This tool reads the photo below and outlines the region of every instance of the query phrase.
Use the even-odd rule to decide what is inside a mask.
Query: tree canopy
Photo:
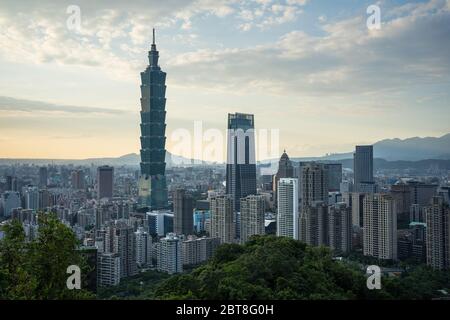
[[[448,273],[434,271],[424,265],[411,270],[400,277],[382,277],[382,290],[368,290],[366,284],[366,277],[363,271],[357,268],[354,264],[333,260],[331,251],[324,247],[312,247],[293,239],[271,236],[256,236],[244,245],[226,244],[219,247],[214,257],[206,264],[187,274],[176,275],[164,281],[156,288],[154,296],[159,299],[215,299],[222,300],[245,299],[427,299],[439,296],[438,290],[450,285]]]
[[[77,265],[81,268],[82,283],[86,283],[86,275],[90,271],[85,259],[78,250],[78,241],[71,229],[60,222],[54,215],[46,214],[38,214],[38,221],[39,226],[37,238],[32,241],[26,241],[24,230],[20,222],[15,220],[3,226],[4,237],[0,242],[0,299],[71,299],[90,298],[95,297],[85,289],[75,290],[69,290],[66,284],[67,278],[71,275],[66,273],[67,267],[71,265]]]

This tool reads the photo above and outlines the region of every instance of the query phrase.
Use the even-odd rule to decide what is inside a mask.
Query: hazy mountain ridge
[[[379,141],[374,144],[374,150],[375,166],[380,165],[380,168],[390,167],[394,164],[401,167],[410,166],[423,168],[424,166],[428,169],[429,165],[446,166],[446,160],[450,160],[450,133],[440,137],[414,137],[401,140],[397,138],[391,139],[386,139]],[[57,164],[91,165],[101,165],[106,164],[115,166],[130,165],[138,166],[140,161],[140,156],[135,153],[131,153],[118,157],[75,159],[18,159],[6,158],[0,159],[0,164],[8,164],[21,163],[41,165],[50,163]],[[341,162],[346,167],[351,168],[352,164],[353,152],[341,153],[331,154],[319,157],[290,157],[294,161],[328,161]],[[166,154],[166,161],[167,167],[180,166],[204,165],[213,164],[212,162],[188,159],[182,156],[174,155],[167,151]],[[278,158],[261,161],[260,163],[265,164],[272,162],[278,162]],[[434,160],[444,160],[442,162]],[[415,165],[411,162],[417,162]]]
[[[132,166],[138,166],[140,162],[140,155],[135,153],[131,153],[118,157],[106,157],[98,158],[76,159],[24,159],[4,158],[0,158],[0,164],[13,164],[17,163],[28,164],[43,165],[47,164],[66,165],[72,164],[75,165],[93,165]],[[188,159],[182,156],[174,155],[167,151],[165,159],[167,167],[178,166],[190,166],[198,164],[211,164],[211,162],[204,162],[204,161]]]

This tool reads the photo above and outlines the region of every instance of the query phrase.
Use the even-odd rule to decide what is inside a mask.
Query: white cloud
[[[433,83],[441,83],[449,80],[450,70],[450,44],[447,40],[450,34],[450,12],[444,9],[443,3],[435,2],[433,6],[427,5],[428,14],[424,14],[425,8],[413,8],[410,12],[392,20],[385,21],[381,29],[375,34],[366,28],[364,16],[352,18],[323,25],[324,36],[312,36],[302,31],[293,31],[282,36],[278,42],[246,49],[204,50],[185,53],[175,57],[167,63],[176,86],[199,87],[244,94],[257,91],[262,93],[320,96],[326,93],[328,97],[339,96],[383,96],[382,92]]]

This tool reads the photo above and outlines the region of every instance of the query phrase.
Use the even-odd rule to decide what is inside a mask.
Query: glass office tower
[[[236,212],[240,211],[240,199],[250,195],[256,194],[256,169],[255,148],[254,125],[254,115],[250,114],[234,113],[236,114],[228,114],[228,127],[227,156],[226,179],[226,193],[232,195],[234,202],[234,207]]]
[[[139,202],[141,207],[148,207],[152,210],[159,209],[167,207],[167,189],[165,173],[165,153],[166,155],[165,144],[166,139],[165,135],[166,123],[165,125],[166,112],[165,110],[166,100],[165,96],[166,88],[165,82],[166,78],[166,73],[162,71],[158,64],[159,53],[156,49],[155,40],[155,32],[153,28],[153,41],[149,55],[149,64],[144,72],[141,73],[141,135],[140,139],[141,143],[141,151],[140,149],[141,161],[140,165],[141,173],[139,181]]]

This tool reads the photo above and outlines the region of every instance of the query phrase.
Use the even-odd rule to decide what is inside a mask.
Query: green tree
[[[77,249],[78,242],[73,232],[52,214],[38,214],[38,238],[30,242],[25,242],[25,235],[21,224],[17,221],[13,221],[2,228],[6,236],[0,242],[0,280],[2,284],[0,294],[3,299],[82,299],[94,297],[91,293],[83,289],[68,290],[66,283],[67,279],[70,275],[66,273],[67,267],[71,265],[77,265],[81,268],[82,283],[86,283],[86,274],[90,271],[85,259]]]

